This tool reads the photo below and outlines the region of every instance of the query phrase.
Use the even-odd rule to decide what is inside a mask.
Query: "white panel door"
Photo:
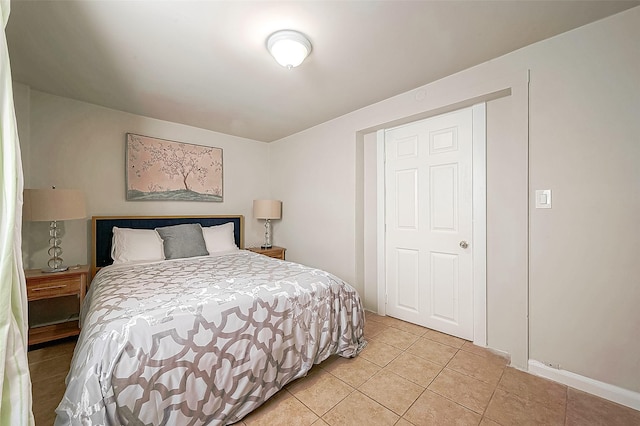
[[[468,108],[385,131],[385,215],[386,219],[385,248],[387,296],[386,314],[466,339],[473,340],[472,186],[472,109]]]

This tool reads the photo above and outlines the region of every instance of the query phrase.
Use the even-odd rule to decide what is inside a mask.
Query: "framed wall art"
[[[223,202],[223,162],[222,149],[218,148],[171,141],[157,138],[127,133],[126,138],[126,200],[132,201],[161,200]]]

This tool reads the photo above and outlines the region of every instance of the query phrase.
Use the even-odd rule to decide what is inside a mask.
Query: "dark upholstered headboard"
[[[234,222],[234,234],[236,244],[240,249],[244,248],[244,217],[241,215],[222,216],[218,215],[211,215],[207,216],[92,216],[92,277],[102,267],[110,265],[112,262],[111,254],[112,234],[112,230],[114,226],[121,228],[148,229],[152,229],[159,227],[190,223],[198,223],[205,227],[219,225],[230,222]]]

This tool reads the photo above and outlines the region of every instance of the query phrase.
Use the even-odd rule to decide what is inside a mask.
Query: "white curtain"
[[[8,49],[5,32],[10,10],[10,0],[0,0],[0,22],[2,29],[0,40],[0,380],[2,396],[0,402],[0,425],[34,425],[32,410],[31,385],[27,357],[27,339],[28,333],[26,288],[21,255],[21,227],[23,180],[19,143],[16,123]]]

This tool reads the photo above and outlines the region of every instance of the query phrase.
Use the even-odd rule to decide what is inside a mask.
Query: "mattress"
[[[101,269],[93,280],[81,312],[81,331],[66,382],[66,392],[57,409],[56,425],[83,424],[223,425],[237,422],[292,380],[305,376],[312,366],[335,354],[345,357],[355,357],[366,344],[363,337],[364,313],[359,295],[353,287],[328,272],[274,259],[243,250],[216,255],[149,263],[114,265]]]

